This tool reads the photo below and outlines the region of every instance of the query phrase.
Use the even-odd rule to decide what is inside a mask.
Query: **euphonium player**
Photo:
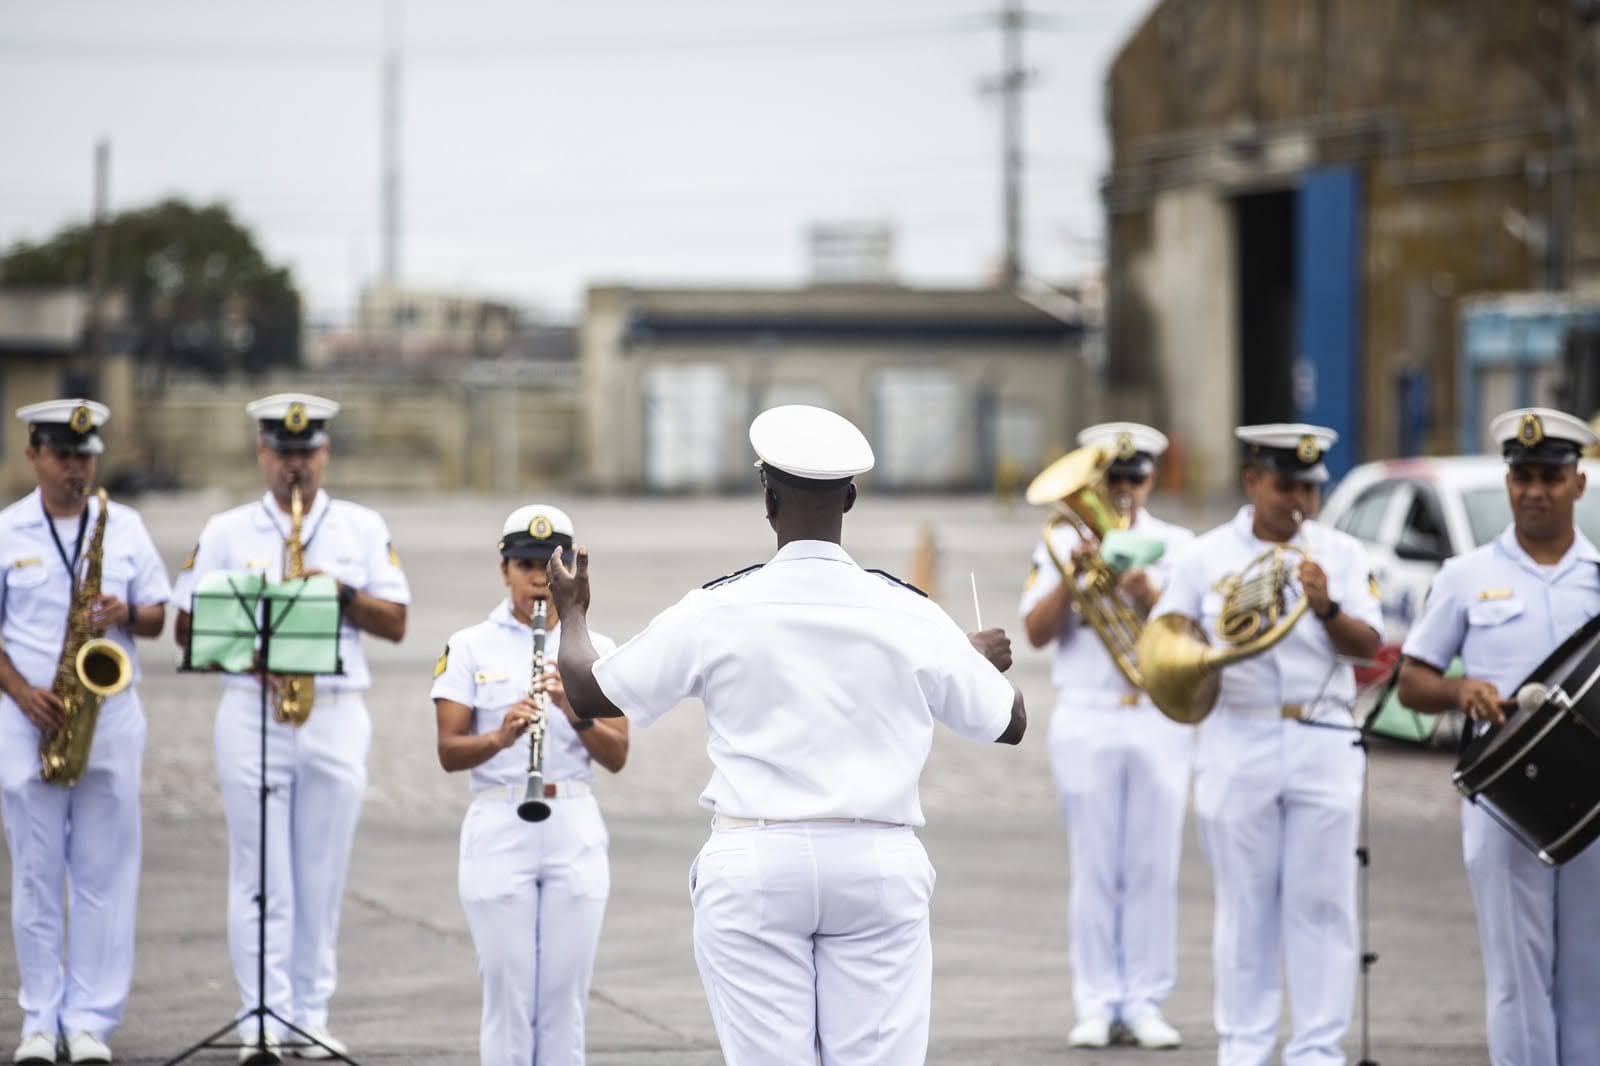
[[[447,771],[468,770],[474,797],[460,832],[459,893],[478,954],[483,1000],[479,1053],[482,1066],[581,1066],[585,1059],[585,1011],[609,888],[608,835],[591,787],[595,762],[616,774],[626,762],[629,740],[627,719],[582,719],[573,714],[554,666],[561,637],[559,612],[548,603],[547,562],[557,551],[571,557],[574,527],[566,513],[546,504],[529,504],[510,513],[499,538],[500,572],[507,594],[484,621],[453,634],[436,666],[431,696],[436,708],[439,760]],[[528,728],[538,711],[531,695],[541,685],[547,696],[543,795],[554,810],[548,819],[533,824],[518,817],[529,766]],[[547,602],[544,676],[532,679],[533,613],[536,602]],[[591,633],[597,647],[608,651],[614,643]]]
[[[1482,729],[1505,720],[1501,705],[1552,651],[1600,611],[1600,552],[1574,522],[1574,509],[1587,488],[1579,454],[1598,443],[1595,433],[1579,418],[1543,407],[1503,412],[1490,423],[1491,438],[1501,444],[1512,521],[1488,544],[1448,561],[1434,579],[1423,610],[1406,639],[1398,692],[1408,707],[1430,713],[1459,708]],[[1555,870],[1544,865],[1482,806],[1462,801],[1463,850],[1475,905],[1486,981],[1489,1052],[1494,1066],[1600,1066],[1600,1013],[1595,1009],[1600,987],[1600,844],[1593,844]],[[1466,676],[1449,679],[1442,674],[1459,655]]]
[[[83,577],[100,506],[91,496],[103,443],[98,431],[111,415],[106,405],[70,398],[25,406],[16,414],[28,427],[27,455],[39,488],[0,513],[0,802],[11,863],[11,926],[18,959],[22,1039],[14,1063],[55,1063],[63,1039],[70,1063],[110,1062],[106,1042],[121,1020],[131,983],[141,848],[140,781],[147,723],[134,684],[102,703],[86,772],[72,789],[41,779],[40,735],[62,726],[64,706],[53,690],[75,588]],[[136,511],[112,501],[103,542],[100,590],[87,622],[127,652],[138,681],[133,638],[159,636],[170,594],[166,571]]]
[[[1042,541],[1036,549],[1021,604],[1028,640],[1037,648],[1053,643],[1057,703],[1050,727],[1051,762],[1069,838],[1071,883],[1069,909],[1070,953],[1076,1021],[1068,1042],[1075,1047],[1106,1047],[1120,1022],[1141,1047],[1177,1047],[1181,1037],[1159,1010],[1175,983],[1177,883],[1195,731],[1168,719],[1122,675],[1102,641],[1074,610],[1074,598]],[[1155,568],[1129,570],[1118,590],[1142,617],[1155,604],[1171,553],[1194,538],[1190,531],[1156,518],[1146,508],[1157,458],[1167,449],[1167,437],[1147,425],[1119,422],[1090,427],[1078,435],[1079,445],[1104,449],[1115,457],[1104,475],[1106,487],[1135,534],[1163,543],[1166,552]],[[1099,544],[1085,542],[1071,524],[1059,524],[1050,535],[1056,559],[1065,562],[1099,550]]]
[[[409,587],[380,514],[351,502],[331,499],[322,487],[329,459],[327,426],[339,404],[310,394],[278,394],[246,405],[258,428],[257,455],[268,489],[260,499],[211,517],[175,585],[178,604],[189,606],[198,580],[213,571],[259,571],[272,581],[282,576],[294,488],[299,486],[305,509],[301,535],[307,574],[326,573],[336,579],[343,618],[339,652],[344,674],[316,677],[314,709],[302,726],[269,719],[266,1004],[327,1045],[343,1052],[343,1045],[328,1033],[328,1005],[336,984],[336,945],[341,900],[365,785],[371,723],[363,695],[371,680],[358,635],[363,631],[397,643],[405,633]],[[243,1003],[253,1006],[256,994],[259,764],[259,686],[253,676],[227,676],[215,726],[218,769],[230,840],[228,923],[230,952]],[[279,1052],[272,1048],[241,1050],[243,1062],[277,1062]],[[176,626],[179,644],[188,647],[191,611],[180,609]],[[329,1053],[315,1046],[301,1050],[301,1058],[326,1058]],[[240,1027],[243,1041],[257,1039],[254,1021]],[[269,1020],[269,1039],[280,1039]]]
[[[1243,426],[1235,431],[1244,446],[1243,487],[1249,503],[1229,522],[1200,536],[1174,560],[1170,580],[1151,618],[1177,613],[1202,625],[1213,645],[1225,600],[1217,585],[1278,545],[1290,544],[1308,553],[1292,575],[1310,609],[1286,637],[1267,651],[1222,669],[1216,710],[1198,726],[1194,810],[1214,878],[1214,1007],[1221,1066],[1260,1066],[1268,1061],[1278,1034],[1285,970],[1292,1007],[1292,1035],[1282,1057],[1286,1066],[1323,1066],[1345,1062],[1340,1043],[1351,1018],[1359,951],[1356,921],[1356,857],[1364,756],[1346,730],[1308,727],[1306,720],[1351,727],[1355,685],[1352,667],[1339,657],[1370,658],[1378,648],[1381,616],[1362,548],[1357,540],[1314,522],[1328,475],[1322,455],[1338,438],[1332,430],[1304,424]],[[1153,669],[1141,659],[1141,670],[1150,678]]]

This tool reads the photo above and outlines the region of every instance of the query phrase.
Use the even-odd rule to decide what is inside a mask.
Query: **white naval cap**
[[[1245,462],[1266,467],[1295,480],[1321,483],[1328,480],[1330,474],[1323,462],[1323,454],[1339,440],[1338,432],[1326,427],[1301,423],[1273,423],[1237,427],[1234,434],[1245,446]]]
[[[1528,407],[1505,412],[1495,417],[1490,424],[1491,438],[1501,444],[1503,457],[1510,463],[1526,462],[1556,464],[1575,462],[1585,450],[1600,442],[1592,428],[1579,418],[1550,408]]]
[[[547,504],[535,503],[522,506],[510,513],[503,524],[498,546],[503,558],[547,560],[559,550],[567,561],[571,561],[574,538],[574,528],[571,518],[561,509]]]
[[[256,400],[246,405],[246,414],[258,421],[261,437],[274,450],[312,450],[328,442],[324,424],[338,413],[340,406],[336,401],[305,393],[279,393]]]
[[[794,478],[822,481],[844,480],[873,469],[874,457],[870,443],[855,425],[835,412],[809,405],[783,405],[760,412],[749,428],[750,442],[760,460],[758,464]]]
[[[1164,434],[1150,426],[1132,422],[1107,422],[1087,427],[1076,436],[1079,446],[1100,448],[1113,456],[1110,470],[1120,473],[1136,473],[1148,475],[1154,467],[1154,460],[1167,450],[1170,442]]]
[[[110,419],[110,409],[102,403],[80,398],[54,400],[26,405],[15,410],[16,416],[30,427],[30,444],[47,445],[58,450],[77,454],[96,455],[103,453],[104,445],[97,431]]]

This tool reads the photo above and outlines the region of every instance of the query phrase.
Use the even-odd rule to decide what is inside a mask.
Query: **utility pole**
[[[94,194],[89,285],[89,301],[86,343],[87,354],[93,368],[98,369],[99,359],[104,353],[104,305],[109,269],[109,231],[108,216],[110,147],[109,140],[101,139],[95,144],[94,161]]]
[[[1023,66],[1023,44],[1030,17],[1022,6],[1022,0],[1006,0],[996,18],[1002,32],[1002,67],[999,74],[985,83],[984,91],[998,95],[1001,103],[1002,197],[1004,247],[999,282],[1004,289],[1015,289],[1023,274],[1022,229],[1022,209],[1024,162],[1023,93],[1036,81],[1036,73]]]
[[[399,285],[401,270],[400,240],[401,236],[400,199],[401,193],[401,10],[399,0],[389,0],[386,9],[385,45],[381,71],[381,139],[382,167],[380,197],[381,223],[381,258],[380,281],[389,286]]]

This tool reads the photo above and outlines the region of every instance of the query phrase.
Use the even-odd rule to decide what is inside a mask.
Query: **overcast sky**
[[[894,224],[900,276],[913,283],[977,283],[991,274],[1000,249],[998,108],[979,86],[1000,67],[999,0],[593,0],[406,0],[403,6],[403,278],[413,284],[490,293],[558,314],[574,311],[591,281],[793,283],[806,278],[805,227],[813,221],[872,219]],[[230,203],[275,260],[288,263],[314,314],[345,316],[379,262],[380,64],[387,0],[220,2],[216,0],[0,0],[0,246],[43,237],[88,213],[94,140],[112,139],[112,206],[137,206],[167,195]],[[1027,35],[1026,58],[1040,80],[1027,97],[1027,258],[1031,273],[1066,279],[1098,261],[1101,226],[1097,187],[1107,151],[1100,116],[1104,69],[1154,0],[1033,0],[1041,24]]]

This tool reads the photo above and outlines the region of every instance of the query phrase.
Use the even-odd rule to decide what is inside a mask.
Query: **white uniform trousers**
[[[1359,956],[1356,904],[1356,857],[1364,758],[1351,733],[1283,720],[1276,709],[1239,713],[1223,706],[1199,727],[1195,804],[1202,844],[1214,875],[1215,915],[1213,946],[1215,1010],[1220,1066],[1259,1066],[1269,1060],[1279,1026],[1285,970],[1291,1004],[1293,1034],[1282,1059],[1287,1066],[1333,1066],[1346,1062],[1340,1043],[1351,1020]]]
[[[582,1066],[585,1060],[585,1012],[609,889],[608,834],[593,796],[553,799],[551,817],[537,825],[520,820],[516,811],[523,785],[479,793],[466,814],[460,838],[459,893],[478,955],[483,1001],[480,1037],[481,1066]]]
[[[796,822],[714,831],[691,867],[695,953],[726,1066],[922,1066],[927,1050],[932,971],[929,906],[936,876],[923,846],[910,828],[860,823]]]
[[[273,721],[269,696],[267,772],[266,1004],[303,1029],[325,1027],[337,976],[336,945],[341,902],[366,781],[366,762],[371,736],[371,722],[361,693],[318,692],[310,719],[299,728]],[[230,953],[242,1000],[247,1009],[257,1003],[257,902],[259,854],[260,708],[255,689],[225,688],[216,723],[218,769],[230,841],[228,928]],[[254,1040],[257,1029],[253,1020],[239,1028],[243,1039]],[[268,1032],[283,1037],[269,1020]]]
[[[1592,845],[1560,868],[1549,869],[1478,806],[1463,803],[1463,833],[1465,861],[1475,901],[1486,980],[1489,1043],[1493,1066],[1600,1066],[1600,892],[1600,844]]]
[[[1177,884],[1195,738],[1193,728],[1172,722],[1151,706],[1128,707],[1110,695],[1091,703],[1067,695],[1057,706],[1050,726],[1050,749],[1058,795],[1068,832],[1071,877],[1069,923],[1074,1005],[1078,1018],[1132,1019],[1159,1009],[1171,991],[1176,979]]]
[[[138,882],[141,859],[140,781],[147,726],[136,693],[129,691],[117,697],[114,712],[103,708],[86,773],[72,790],[45,783],[40,777],[39,734],[9,699],[0,697],[0,807],[12,865],[11,918],[21,984],[19,999],[23,1033],[70,1034],[82,1031],[107,1039],[122,1019],[133,973]]]

